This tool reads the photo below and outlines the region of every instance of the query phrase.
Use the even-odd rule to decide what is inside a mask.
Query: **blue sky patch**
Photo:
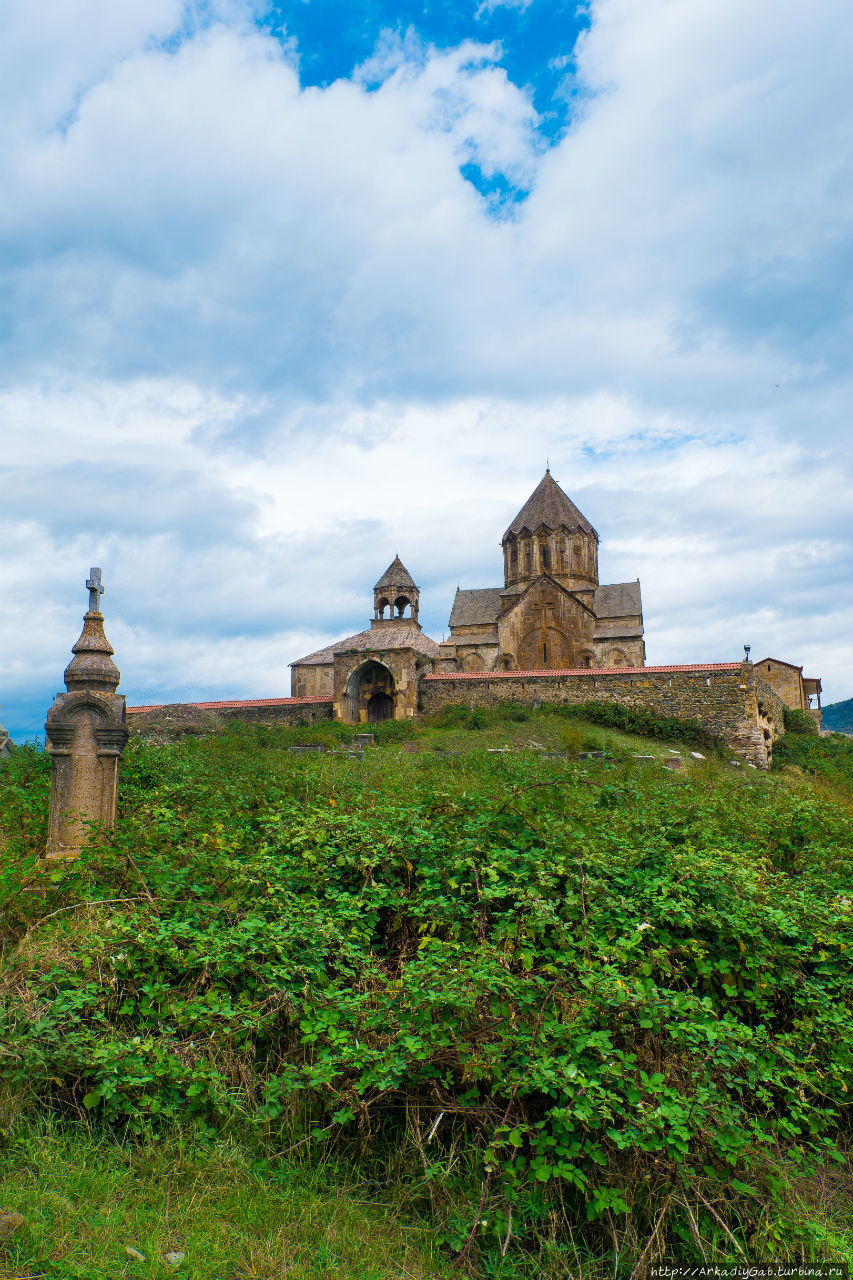
[[[349,78],[355,69],[372,55],[383,33],[393,32],[401,36],[412,29],[423,42],[439,49],[453,48],[468,39],[482,43],[501,42],[500,62],[512,82],[529,90],[540,118],[539,131],[550,142],[562,136],[570,116],[573,93],[566,83],[573,69],[573,52],[579,35],[590,26],[586,8],[572,0],[534,0],[525,7],[501,4],[494,7],[466,0],[363,0],[355,5],[347,0],[273,0],[260,23],[279,38],[296,40],[302,84],[323,87],[340,78]]]

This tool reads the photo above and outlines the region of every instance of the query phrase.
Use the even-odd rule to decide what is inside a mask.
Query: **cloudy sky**
[[[545,463],[600,533],[602,581],[642,580],[649,662],[738,659],[744,642],[823,676],[826,702],[851,696],[851,369],[853,250],[853,29],[846,0],[491,0],[9,0],[0,54],[0,718],[17,738],[37,734],[80,629],[89,566],[103,567],[107,624],[129,703],[288,694],[291,660],[367,624],[373,585],[397,550],[421,587],[424,629],[441,640],[455,589],[501,582],[500,534],[543,474]]]

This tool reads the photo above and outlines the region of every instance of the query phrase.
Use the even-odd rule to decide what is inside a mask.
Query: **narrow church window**
[[[543,570],[549,570],[550,566],[549,549],[547,545],[542,545],[541,549],[542,565]]]
[[[547,643],[543,643],[543,662],[547,665]]]

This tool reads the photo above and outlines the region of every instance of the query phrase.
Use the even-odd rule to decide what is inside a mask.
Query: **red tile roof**
[[[548,669],[501,671],[464,672],[433,674],[422,678],[427,681],[445,681],[463,679],[480,680],[529,678],[534,677],[584,676],[597,678],[610,675],[689,672],[693,671],[702,673],[740,670],[742,663],[703,663],[676,665],[635,667],[584,668],[552,670]]]
[[[136,714],[163,709],[166,705],[176,705],[208,710],[298,705],[302,704],[333,703],[333,696],[308,696],[306,697],[292,697],[201,702],[174,704],[155,704],[131,707],[126,708],[128,714]]]

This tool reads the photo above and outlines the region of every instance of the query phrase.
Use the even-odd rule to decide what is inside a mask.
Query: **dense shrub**
[[[464,705],[446,704],[434,718],[434,723],[443,728],[451,728],[463,726],[470,713],[470,709]]]
[[[712,750],[725,748],[724,742],[695,719],[682,719],[664,716],[643,708],[634,708],[615,703],[590,701],[582,704],[570,704],[554,708],[562,714],[634,734],[669,741],[677,741],[698,747],[702,746]]]
[[[530,717],[528,710],[523,706],[516,703],[508,702],[500,705],[494,709],[494,717],[496,722],[524,723],[528,721]]]
[[[821,777],[849,792],[853,792],[853,740],[841,734],[829,734],[816,737],[809,734],[790,733],[774,743],[773,756],[773,766],[776,770],[792,764],[808,774]]]
[[[445,1239],[461,1251],[473,1225],[480,1258],[525,1257],[572,1227],[576,1244],[605,1256],[613,1239],[629,1261],[654,1234],[669,1261],[702,1262],[690,1218],[716,1258],[752,1235],[751,1257],[780,1257],[782,1249],[755,1206],[780,1194],[768,1160],[814,1158],[850,1132],[847,1099],[853,1091],[853,844],[845,811],[773,778],[660,777],[629,765],[593,767],[517,754],[453,758],[372,751],[364,761],[263,752],[226,736],[157,749],[135,742],[126,752],[118,832],[58,877],[46,903],[15,889],[43,830],[48,773],[36,752],[0,791],[0,822],[18,924],[9,932],[0,1019],[0,1080],[62,1114],[89,1113],[103,1123],[139,1133],[175,1122],[252,1131],[271,1150],[351,1151],[376,1178],[408,1176],[432,1202]]]
[[[785,706],[783,712],[785,733],[802,736],[819,737],[819,729],[813,718],[803,711]]]

